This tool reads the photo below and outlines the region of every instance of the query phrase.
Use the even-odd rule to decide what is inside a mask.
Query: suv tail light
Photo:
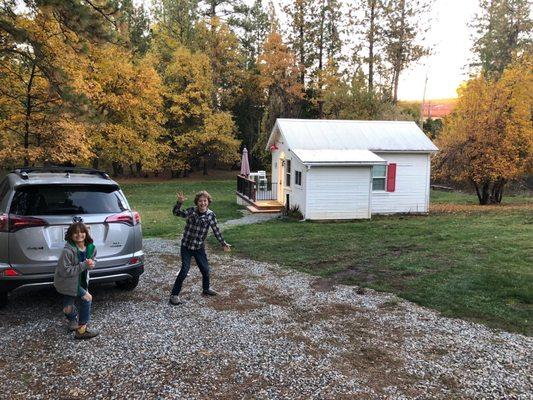
[[[123,223],[128,225],[133,226],[134,222],[134,219],[133,219],[130,211],[124,211],[124,212],[110,216],[106,218],[105,222],[110,223]]]
[[[8,230],[8,215],[6,214],[0,214],[0,232],[7,232]]]
[[[15,232],[22,229],[34,227],[45,226],[49,224],[44,220],[39,218],[22,216],[16,215],[10,215],[8,221],[8,226],[9,232]]]
[[[139,224],[141,220],[140,214],[136,211],[124,211],[124,212],[110,216],[106,218],[105,222],[110,223],[123,223],[131,226]]]
[[[10,268],[0,271],[0,277],[8,277],[19,276],[20,274],[19,272],[14,269],[10,267]]]
[[[135,224],[136,225],[140,223],[141,223],[141,217],[139,212],[135,211],[133,211],[134,222]]]

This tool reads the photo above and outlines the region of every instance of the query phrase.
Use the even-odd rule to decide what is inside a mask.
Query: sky
[[[456,90],[460,83],[467,79],[465,66],[470,62],[472,42],[471,37],[472,29],[467,26],[473,19],[478,10],[478,0],[433,0],[432,23],[431,29],[428,33],[428,44],[433,44],[433,54],[423,59],[416,65],[403,72],[400,76],[398,91],[398,98],[404,100],[421,100],[423,96],[425,76],[427,72],[428,79],[425,99],[435,99],[457,97]]]

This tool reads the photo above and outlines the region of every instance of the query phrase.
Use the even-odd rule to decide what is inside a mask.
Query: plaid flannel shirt
[[[203,214],[199,214],[197,207],[191,207],[184,210],[181,210],[182,203],[177,202],[173,209],[173,214],[182,217],[187,218],[186,224],[181,242],[181,245],[191,250],[196,250],[203,247],[210,227],[221,245],[225,245],[225,242],[218,227],[215,213],[209,209]]]

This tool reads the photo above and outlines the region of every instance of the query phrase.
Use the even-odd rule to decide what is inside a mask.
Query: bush
[[[290,219],[300,220],[303,219],[303,215],[301,211],[300,210],[298,205],[294,205],[288,209],[286,207],[283,212],[283,216],[284,216]]]

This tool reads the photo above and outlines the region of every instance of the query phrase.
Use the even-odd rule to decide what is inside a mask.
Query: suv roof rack
[[[50,166],[46,167],[26,167],[18,168],[10,172],[16,174],[26,181],[28,178],[28,174],[34,172],[49,172],[53,173],[82,174],[100,175],[104,179],[110,180],[109,175],[103,171],[90,168],[69,167],[55,166]]]

